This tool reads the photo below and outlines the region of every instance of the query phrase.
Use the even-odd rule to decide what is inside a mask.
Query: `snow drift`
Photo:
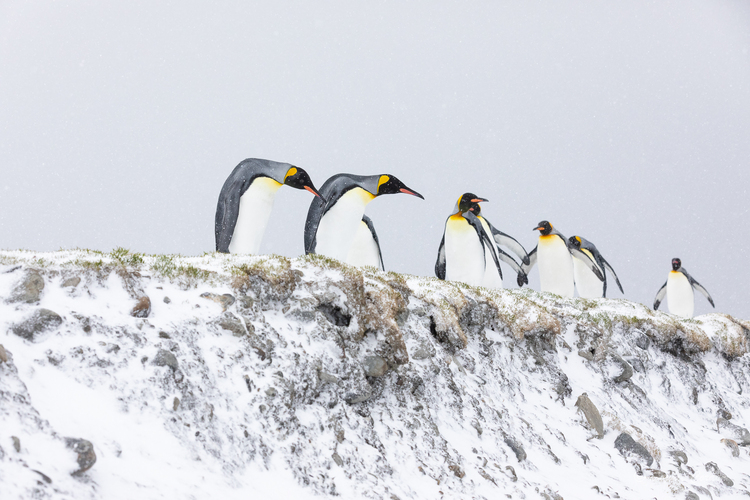
[[[81,250],[50,253],[0,251],[0,490],[3,498],[305,498],[322,497],[406,499],[411,498],[711,498],[750,495],[750,355],[750,322],[715,313],[685,321],[630,301],[570,299],[528,290],[487,290],[420,277],[353,268],[322,257],[234,256],[209,253],[202,257],[144,256],[119,249],[109,254]]]

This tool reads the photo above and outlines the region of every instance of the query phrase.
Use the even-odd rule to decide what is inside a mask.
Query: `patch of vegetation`
[[[143,254],[139,253],[131,253],[129,250],[122,247],[118,247],[108,254],[114,262],[118,263],[124,267],[137,267],[144,264]]]
[[[178,267],[175,261],[175,256],[166,254],[156,255],[150,267],[157,273],[168,278],[173,278],[177,273]]]

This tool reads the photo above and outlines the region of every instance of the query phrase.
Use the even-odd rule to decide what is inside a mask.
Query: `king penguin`
[[[568,241],[568,245],[570,252],[573,257],[573,264],[575,284],[579,296],[585,298],[597,298],[606,297],[607,284],[606,271],[608,271],[614,276],[617,285],[622,293],[624,293],[618,277],[610,264],[606,261],[593,243],[579,236],[571,236]],[[595,267],[598,274],[593,271],[592,262]]]
[[[342,173],[330,177],[319,190],[323,198],[314,199],[308,211],[305,227],[304,242],[306,254],[315,253],[324,255],[346,262],[355,239],[360,231],[366,205],[378,196],[386,194],[404,193],[424,199],[422,195],[409,188],[394,176],[389,174],[364,176]]]
[[[554,293],[566,297],[574,297],[574,282],[572,258],[567,245],[567,239],[546,220],[541,222],[533,229],[540,231],[538,244],[529,254],[530,264],[522,266],[526,275],[538,260],[539,264],[540,285],[541,291]],[[523,283],[523,277],[520,273],[517,280],[520,287]]]
[[[464,193],[458,200],[451,215],[446,220],[444,232],[439,248],[435,269],[436,276],[441,280],[459,281],[474,286],[482,286],[486,267],[493,265],[502,281],[502,273],[495,248],[494,241],[490,239],[481,222],[470,210],[473,204],[489,201],[470,193]],[[493,263],[486,263],[486,252],[492,256]]]
[[[319,194],[306,171],[293,165],[268,160],[251,158],[240,162],[225,181],[219,196],[215,219],[215,228],[216,250],[225,253],[240,253],[257,254],[259,250],[278,189],[284,184],[299,189],[305,189],[320,198]]]
[[[672,261],[672,269],[665,284],[660,288],[656,295],[654,303],[654,310],[657,310],[666,293],[667,296],[667,302],[670,313],[687,318],[692,318],[694,311],[694,294],[693,289],[700,291],[707,299],[711,305],[715,308],[714,302],[707,290],[694,279],[681,265],[681,260],[675,257]]]
[[[364,214],[358,227],[347,257],[346,262],[351,265],[360,267],[365,266],[369,266],[377,268],[382,271],[385,271],[378,237],[371,219]]]
[[[490,240],[494,240],[498,258],[512,267],[516,273],[521,273],[525,276],[524,271],[512,256],[502,250],[499,246],[503,246],[515,253],[524,264],[529,264],[530,260],[528,254],[520,243],[512,237],[496,229],[481,213],[481,206],[477,203],[472,203],[469,209],[478,219]],[[488,288],[503,288],[503,283],[502,278],[495,266],[486,265],[484,275],[481,286]],[[488,248],[485,248],[485,261],[489,261],[490,256]],[[525,277],[525,284],[529,280]]]

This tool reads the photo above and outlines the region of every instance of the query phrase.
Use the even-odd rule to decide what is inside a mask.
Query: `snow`
[[[246,257],[208,254],[201,257],[116,255],[77,250],[45,253],[0,251],[0,340],[10,360],[0,365],[0,486],[3,498],[323,498],[544,498],[684,498],[690,490],[701,498],[736,497],[750,486],[750,454],[746,445],[735,458],[717,428],[718,411],[731,412],[731,424],[750,427],[749,322],[716,313],[686,321],[624,300],[566,299],[529,290],[488,290],[419,277],[356,269],[320,258]],[[41,306],[62,315],[64,324],[29,341],[12,334],[12,327]],[[46,283],[38,304],[10,302],[13,291],[30,269],[37,269]],[[76,454],[64,446],[63,437],[83,438],[92,442],[98,459],[89,471],[75,476]],[[622,456],[613,445],[620,432],[627,432],[655,458],[650,467]],[[601,413],[606,435],[598,440],[574,402],[585,392]],[[362,361],[373,354],[383,357],[391,368],[383,377],[365,377]],[[216,323],[222,314],[232,314],[255,332],[237,336]],[[145,320],[129,315],[140,293],[151,298],[151,313]],[[220,304],[199,296],[203,293],[232,294],[237,300],[224,313]],[[348,326],[333,324],[319,308],[323,303],[351,319]],[[160,350],[172,352],[178,369],[152,364]],[[735,483],[729,487],[705,467],[712,462]],[[613,382],[624,369],[618,357],[634,368],[630,380]],[[678,450],[688,455],[689,463],[679,465],[670,452]],[[527,458],[519,460],[509,442],[520,444]],[[61,286],[72,275],[82,278],[77,287]],[[294,277],[292,289],[285,291],[282,278]],[[365,402],[346,403],[352,395],[364,395]],[[408,362],[398,362],[401,348],[408,352]],[[15,451],[11,435],[20,439],[20,452]],[[163,273],[165,258],[175,269]]]

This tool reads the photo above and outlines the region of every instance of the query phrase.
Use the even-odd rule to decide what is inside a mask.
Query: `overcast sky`
[[[594,242],[619,274],[627,298],[650,305],[675,256],[713,296],[718,310],[750,319],[748,204],[750,153],[750,1],[401,2],[300,1],[296,2],[46,2],[0,1],[0,248],[46,250],[83,247],[108,251],[120,245],[138,252],[196,254],[214,250],[213,221],[218,195],[225,178],[242,158],[257,157],[292,163],[307,170],[318,187],[333,173],[394,174],[426,199],[395,195],[375,199],[366,210],[377,227],[387,269],[431,276],[445,220],[458,197],[467,190],[489,199],[482,213],[500,229],[516,237],[530,251],[536,244],[535,224],[546,218],[566,236],[580,235]],[[311,194],[285,187],[279,191],[262,250],[294,257],[303,253],[303,226]],[[696,314],[712,311],[704,297],[696,296]],[[506,286],[515,280],[506,266]],[[623,297],[612,285],[608,296]],[[536,269],[529,280],[538,289]]]

